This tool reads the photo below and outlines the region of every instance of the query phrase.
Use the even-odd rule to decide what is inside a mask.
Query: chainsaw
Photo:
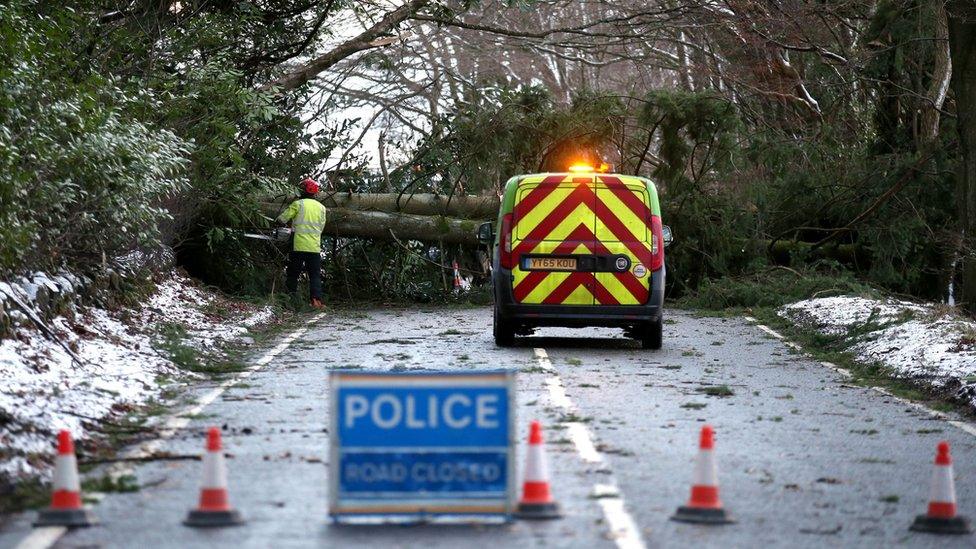
[[[286,242],[292,237],[293,229],[285,227],[280,227],[257,233],[243,233],[243,237],[274,242]]]

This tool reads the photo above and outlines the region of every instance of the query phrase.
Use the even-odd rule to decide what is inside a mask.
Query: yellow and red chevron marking
[[[646,267],[650,265],[651,255],[649,223],[651,218],[642,184],[629,186],[616,176],[583,177],[570,175],[546,177],[517,195],[513,218],[514,294],[517,302],[555,304],[642,304],[647,301],[649,290],[649,276],[637,277],[632,271],[611,273],[524,271],[519,267],[522,254],[565,255],[571,254],[628,255],[632,264],[641,263]]]

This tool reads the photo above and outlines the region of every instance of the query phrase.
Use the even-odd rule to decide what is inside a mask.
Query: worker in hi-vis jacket
[[[293,295],[297,292],[298,278],[303,269],[307,274],[309,279],[311,305],[316,308],[322,308],[321,267],[321,237],[326,221],[326,208],[318,201],[314,199],[320,188],[318,183],[309,177],[302,181],[300,198],[292,202],[288,207],[277,219],[278,223],[286,224],[290,222],[293,233],[293,245],[289,257],[286,273],[286,287],[289,293]]]

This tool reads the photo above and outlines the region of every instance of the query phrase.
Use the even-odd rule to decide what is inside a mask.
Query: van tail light
[[[500,228],[499,247],[499,254],[500,264],[502,268],[510,270],[514,268],[514,260],[512,252],[512,221],[513,217],[511,213],[503,215]]]
[[[650,268],[652,272],[661,268],[664,263],[664,248],[662,222],[660,216],[652,215],[651,220],[652,238],[652,255]]]

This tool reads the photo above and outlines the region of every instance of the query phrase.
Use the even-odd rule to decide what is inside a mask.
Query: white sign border
[[[328,375],[329,417],[328,421],[329,429],[328,514],[334,524],[369,524],[440,523],[447,524],[470,523],[512,523],[517,499],[516,455],[516,419],[517,407],[516,378],[517,370],[512,369],[468,371],[372,372],[341,370],[331,370]],[[341,445],[338,441],[338,378],[343,375],[374,376],[378,380],[383,378],[402,379],[416,378],[419,382],[426,377],[435,377],[439,378],[423,384],[429,386],[444,386],[447,382],[444,378],[494,375],[504,374],[508,397],[508,420],[507,483],[504,513],[473,514],[469,513],[426,513],[422,512],[398,514],[378,513],[343,513],[339,508],[339,470]],[[465,384],[474,387],[481,384],[476,381]],[[343,384],[357,386],[358,382]]]

